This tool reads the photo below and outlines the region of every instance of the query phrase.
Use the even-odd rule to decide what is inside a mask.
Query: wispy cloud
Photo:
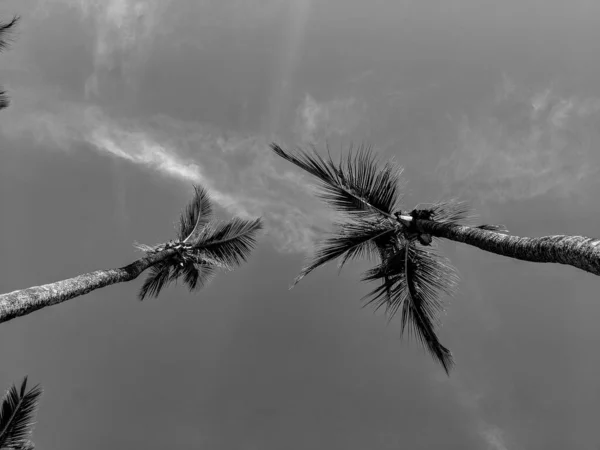
[[[166,19],[165,14],[171,2],[170,0],[63,0],[46,0],[38,3],[37,15],[51,14],[58,3],[67,5],[78,10],[81,15],[81,20],[87,23],[94,33],[95,38],[94,59],[94,70],[89,76],[85,84],[85,92],[87,98],[100,95],[100,85],[103,77],[118,65],[126,81],[133,89],[132,78],[136,69],[147,56],[156,38],[168,32],[172,27]]]
[[[503,435],[503,431],[499,428],[488,424],[483,424],[480,430],[480,434],[486,442],[489,450],[509,450],[505,443]]]
[[[557,89],[548,88],[535,93],[518,87],[510,79],[505,78],[503,85],[498,88],[495,99],[486,112],[475,119],[462,118],[457,125],[458,137],[455,150],[440,162],[438,171],[448,189],[459,194],[471,194],[484,202],[490,200],[502,202],[513,199],[527,199],[548,193],[563,197],[580,194],[590,187],[600,169],[600,156],[596,149],[599,135],[597,130],[600,123],[600,98],[562,97]]]
[[[146,120],[108,117],[99,107],[60,102],[52,108],[44,110],[39,108],[25,120],[14,114],[0,125],[0,129],[6,137],[17,139],[30,135],[39,142],[66,151],[73,151],[84,143],[99,152],[142,167],[150,171],[188,183],[198,183],[210,190],[212,198],[222,208],[233,215],[248,217],[263,216],[268,224],[267,235],[274,247],[283,252],[310,252],[319,233],[330,221],[328,212],[312,195],[310,184],[301,174],[286,167],[285,162],[277,160],[268,147],[270,141],[263,137],[226,132],[198,123],[177,121],[164,116],[156,116]]]
[[[443,384],[452,386],[456,394],[459,406],[469,413],[472,417],[471,426],[474,432],[478,435],[485,445],[485,450],[512,450],[513,448],[509,443],[509,439],[505,430],[487,419],[480,406],[481,402],[484,398],[484,391],[476,389],[472,387],[468,387],[464,377],[458,374],[449,379],[441,374],[435,374],[434,379]]]
[[[168,46],[174,50],[183,43],[197,47],[201,47],[214,38],[216,34],[224,30],[233,30],[237,32],[267,25],[272,26],[286,6],[286,2],[282,0],[238,0],[223,2],[204,1],[192,2],[175,2],[171,0],[38,0],[35,9],[38,20],[55,13],[57,5],[66,6],[76,11],[94,39],[93,59],[94,69],[85,82],[86,99],[92,99],[102,95],[104,84],[114,83],[115,73],[119,74],[119,80],[125,82],[128,90],[136,90],[145,64],[151,56],[154,48],[168,40]]]
[[[307,94],[304,100],[297,108],[296,115],[295,131],[304,142],[313,142],[318,139],[325,139],[333,135],[341,136],[350,133],[359,124],[362,119],[362,113],[363,107],[355,98],[335,99],[324,102],[318,102],[311,96]]]

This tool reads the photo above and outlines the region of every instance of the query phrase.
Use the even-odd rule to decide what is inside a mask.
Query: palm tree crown
[[[212,205],[207,191],[199,186],[194,186],[195,194],[193,199],[181,215],[177,232],[178,240],[152,247],[140,244],[135,245],[148,254],[154,254],[169,249],[175,249],[174,253],[150,267],[148,275],[139,292],[140,301],[149,296],[157,297],[163,288],[170,283],[181,279],[191,292],[206,286],[218,269],[230,269],[245,261],[247,256],[256,244],[256,234],[262,227],[261,219],[247,220],[236,218],[222,222],[212,221]]]
[[[426,220],[434,218],[439,223],[457,224],[471,217],[466,203],[453,200],[435,203],[427,208],[403,212],[400,208],[401,193],[399,188],[405,184],[401,177],[402,168],[391,162],[381,165],[369,146],[361,146],[355,151],[351,148],[347,156],[336,162],[330,157],[322,158],[313,147],[311,152],[302,150],[288,151],[273,143],[270,148],[278,155],[316,177],[319,189],[317,195],[341,214],[345,220],[334,224],[334,229],[318,246],[314,257],[301,272],[294,284],[320,266],[339,258],[339,269],[349,260],[364,256],[374,258],[380,262],[362,276],[362,280],[381,284],[362,299],[378,308],[384,307],[390,320],[400,311],[402,334],[406,330],[417,338],[448,374],[454,363],[450,350],[442,345],[435,331],[440,313],[443,309],[442,294],[453,295],[458,281],[457,273],[448,260],[440,255],[432,244],[435,238],[429,234],[420,232],[414,225],[417,218]],[[503,232],[503,226],[483,225],[481,229]]]

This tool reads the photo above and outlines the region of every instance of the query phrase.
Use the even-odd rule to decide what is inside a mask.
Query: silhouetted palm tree
[[[136,244],[137,247],[145,252],[146,256],[122,268],[95,271],[62,281],[11,292],[0,296],[0,323],[73,298],[103,287],[135,279],[145,270],[150,269],[150,273],[141,288],[139,295],[140,301],[149,296],[157,296],[166,285],[181,278],[191,291],[200,289],[209,281],[218,269],[232,269],[243,262],[256,244],[256,234],[262,227],[261,219],[247,220],[236,218],[222,222],[211,221],[212,207],[208,194],[203,188],[195,186],[195,195],[193,200],[181,215],[178,230],[178,240],[154,246]]]
[[[271,148],[276,154],[318,178],[318,196],[336,210],[344,214],[347,221],[336,223],[333,233],[321,243],[312,262],[303,269],[294,284],[315,269],[340,257],[340,268],[350,259],[370,255],[379,262],[364,274],[363,281],[378,281],[382,283],[364,298],[377,307],[385,306],[390,319],[401,309],[401,329],[413,332],[448,374],[453,364],[452,353],[440,343],[435,331],[439,313],[442,311],[441,294],[453,294],[458,281],[458,276],[448,260],[437,253],[431,245],[434,239],[443,238],[472,245],[486,251],[526,261],[568,264],[600,276],[600,240],[577,236],[549,236],[537,238],[526,238],[501,234],[508,231],[501,225],[464,226],[464,221],[473,217],[467,203],[452,199],[409,211],[402,211],[399,206],[402,168],[390,162],[380,165],[369,147],[362,147],[336,162],[329,156],[323,159],[313,147],[311,152],[301,149],[287,151],[272,143]]]
[[[2,400],[0,415],[0,450],[34,450],[35,446],[29,439],[32,432],[34,423],[33,420],[42,391],[38,384],[26,392],[27,377],[25,377],[19,390],[14,384],[7,392]]]
[[[12,40],[12,36],[17,24],[20,20],[19,16],[14,16],[12,20],[8,22],[0,22],[0,52],[8,48],[9,45]],[[0,87],[0,110],[4,109],[8,107],[10,103],[9,99],[5,91]]]

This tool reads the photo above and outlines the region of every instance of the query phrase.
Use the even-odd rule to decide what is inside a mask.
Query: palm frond
[[[139,292],[138,296],[139,300],[143,300],[147,297],[158,297],[163,288],[167,286],[172,281],[171,274],[172,267],[177,266],[177,262],[170,258],[169,260],[161,261],[150,267],[149,272]]]
[[[217,268],[213,265],[206,263],[197,264],[189,263],[185,265],[183,273],[183,280],[191,292],[204,288],[210,282],[216,273]]]
[[[407,328],[409,336],[414,334],[433,357],[449,372],[453,364],[451,352],[440,343],[434,328],[438,323],[438,315],[444,309],[439,297],[443,294],[452,295],[458,282],[458,276],[448,260],[428,248],[419,248],[412,242],[402,240],[392,254],[379,265],[365,273],[362,281],[380,281],[381,285],[364,297],[368,304],[374,304],[377,310],[384,305],[390,321],[401,308],[401,329],[403,334]]]
[[[199,290],[207,285],[212,279],[219,267],[214,265],[207,261],[197,260],[186,258],[185,260],[171,266],[169,281],[177,281],[181,279],[191,292]]]
[[[8,22],[0,22],[0,51],[6,50],[9,47],[13,40],[13,34],[16,28],[16,26],[20,20],[20,16],[16,15]]]
[[[458,225],[462,225],[478,216],[474,213],[469,203],[465,201],[461,201],[454,198],[447,200],[437,202],[427,209],[431,212],[431,220],[435,220],[436,222],[457,224]]]
[[[170,284],[181,279],[191,292],[199,290],[207,285],[212,279],[221,266],[197,259],[174,257],[157,263],[149,269],[149,272],[138,294],[139,299],[143,300],[147,297],[158,297],[162,290]]]
[[[20,16],[14,16],[11,21],[7,22],[0,22],[0,52],[7,49],[13,40],[13,34],[15,30],[16,26],[20,19]],[[10,104],[10,99],[7,94],[5,90],[0,88],[0,110],[7,108]]]
[[[386,242],[378,242],[378,249],[380,261],[379,267],[386,262],[391,260],[395,255],[399,246],[403,241],[403,237],[399,235],[395,235]],[[388,270],[383,270],[380,277],[382,285],[381,286],[381,294],[385,296],[387,299],[391,298],[391,291],[394,283],[391,275],[394,275]]]
[[[328,204],[339,211],[357,217],[376,214],[389,218],[396,209],[401,198],[399,187],[402,182],[401,178],[402,168],[390,162],[381,165],[370,147],[362,146],[354,153],[351,148],[345,160],[341,156],[338,163],[334,162],[330,155],[325,159],[318,154],[314,147],[311,152],[300,149],[293,151],[285,151],[279,145],[272,143],[271,148],[276,154],[304,170],[317,178],[319,191],[317,195]]]
[[[387,242],[393,239],[396,229],[394,225],[389,222],[361,220],[347,223],[339,223],[334,225],[335,229],[328,238],[324,239],[318,246],[313,261],[306,265],[294,281],[294,285],[315,269],[336,259],[341,258],[339,265],[340,270],[348,260],[365,256],[370,257],[374,255],[378,256]]]
[[[189,241],[199,234],[201,230],[210,220],[212,216],[212,204],[208,193],[202,186],[194,186],[195,194],[193,199],[180,216],[180,224],[178,234],[179,241]]]
[[[19,390],[13,385],[8,391],[3,398],[0,412],[0,448],[23,448],[30,444],[29,438],[34,424],[33,420],[42,392],[41,386],[37,385],[26,392],[27,377],[25,377]]]
[[[455,199],[441,201],[436,203],[427,208],[413,209],[413,217],[418,218],[422,218],[429,220],[434,220],[443,223],[450,223],[458,225],[468,225],[470,221],[475,219],[479,216],[474,213],[468,202]],[[502,233],[509,232],[505,225],[500,225],[484,224],[475,227],[485,230]],[[418,216],[423,214],[423,217]]]
[[[5,90],[0,89],[0,110],[7,108],[10,104],[10,99],[7,94]]]
[[[408,244],[405,248],[406,261],[405,266],[405,279],[407,287],[406,291],[408,295],[402,311],[402,332],[408,327],[409,333],[413,332],[434,358],[440,362],[448,375],[454,363],[450,350],[443,346],[436,335],[435,328],[439,313],[444,310],[438,296],[438,290],[448,288],[448,275],[444,278],[439,277],[448,267],[440,267],[439,261],[417,256],[419,252],[425,253]],[[427,263],[437,261],[431,265]]]
[[[258,233],[262,228],[262,222],[260,218],[252,220],[234,218],[229,221],[218,223],[210,223],[205,226],[193,241],[189,242],[198,253],[200,259],[206,258],[211,259],[228,267],[232,267],[240,264],[245,261],[247,257],[256,244],[256,238]]]
[[[381,263],[370,269],[365,272],[361,280],[369,282],[378,281],[382,284],[363,297],[363,301],[367,300],[364,306],[374,304],[376,311],[385,306],[388,317],[390,322],[403,302],[399,301],[395,302],[392,296],[394,289],[398,287],[403,278],[405,270],[404,246],[406,241],[398,236],[395,245],[381,252]]]
[[[136,249],[145,253],[156,253],[158,248],[165,244],[159,244],[152,246],[136,242],[134,242],[133,245]]]

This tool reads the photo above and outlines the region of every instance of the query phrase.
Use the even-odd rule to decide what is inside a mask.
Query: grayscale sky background
[[[406,167],[407,207],[456,195],[471,202],[486,223],[504,223],[513,234],[532,236],[551,234],[599,235],[600,103],[600,2],[544,0],[365,1],[349,0],[1,0],[0,15],[6,20],[15,12],[23,17],[14,46],[0,57],[0,83],[11,92],[13,106],[0,113],[0,292],[6,292],[98,269],[124,265],[140,255],[131,243],[154,244],[174,237],[173,224],[199,182],[211,191],[220,217],[263,215],[268,227],[249,263],[232,273],[221,274],[205,291],[193,296],[180,286],[168,288],[160,299],[139,303],[135,297],[142,280],[108,288],[0,326],[0,384],[3,390],[26,374],[45,388],[34,436],[38,448],[46,450],[144,449],[277,450],[339,449],[596,450],[600,447],[600,351],[598,278],[573,268],[517,262],[451,243],[442,247],[461,273],[460,293],[450,301],[441,336],[454,353],[458,365],[449,379],[417,343],[399,339],[399,324],[360,306],[359,298],[370,289],[357,281],[366,263],[353,264],[338,277],[334,266],[318,271],[288,292],[314,240],[332,218],[311,194],[310,179],[268,151],[271,139],[286,145],[330,142],[334,153],[354,142],[367,141]]]

